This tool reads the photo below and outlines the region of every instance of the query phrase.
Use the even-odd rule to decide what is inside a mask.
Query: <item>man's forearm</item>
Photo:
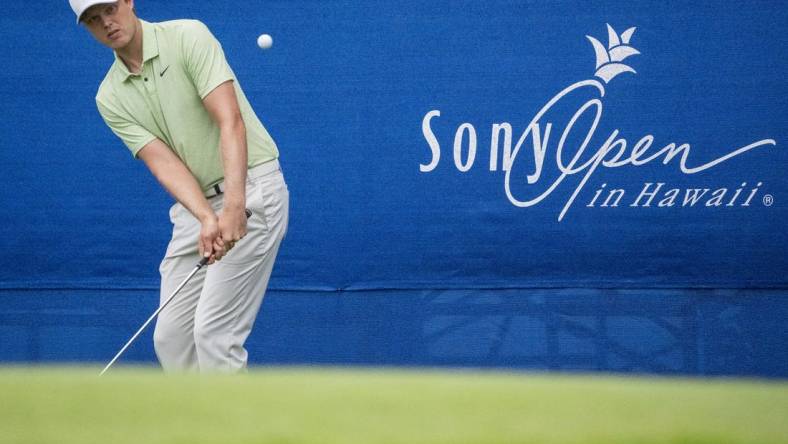
[[[215,220],[216,216],[204,195],[202,189],[194,176],[177,155],[161,141],[157,139],[147,145],[140,151],[139,156],[160,183],[175,199],[185,207],[199,220],[204,223],[208,220]]]
[[[220,130],[220,148],[222,156],[225,186],[224,206],[223,214],[232,213],[230,220],[239,218],[239,214],[243,214],[245,206],[245,189],[248,159],[246,137],[246,130],[237,100],[233,81],[228,81],[218,86],[203,99],[203,104]]]
[[[248,161],[245,125],[239,115],[237,119],[220,127],[220,141],[223,163],[225,189],[224,208],[233,211],[242,210],[246,207],[245,188],[247,173],[247,165]]]

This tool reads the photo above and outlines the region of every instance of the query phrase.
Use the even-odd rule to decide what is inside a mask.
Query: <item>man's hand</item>
[[[208,264],[213,264],[216,260],[220,260],[227,252],[226,246],[222,239],[218,220],[214,214],[201,221],[201,229],[199,241],[199,249],[201,257],[210,257]]]
[[[245,208],[242,206],[236,209],[225,207],[218,219],[218,225],[221,236],[218,240],[226,247],[226,251],[231,250],[238,241],[246,235],[247,231],[247,217]],[[214,246],[215,248],[218,244],[215,239]]]

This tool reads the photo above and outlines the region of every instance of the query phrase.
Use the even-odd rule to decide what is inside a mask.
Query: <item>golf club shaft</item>
[[[99,376],[102,376],[117,360],[145,329],[152,321],[174,298],[177,294],[200,269],[207,263],[210,258],[203,258],[190,273],[174,291],[165,302],[161,304],[158,308],[147,320],[131,338],[105,367],[101,372]]]

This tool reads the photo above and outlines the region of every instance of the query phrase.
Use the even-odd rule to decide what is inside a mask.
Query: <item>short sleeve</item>
[[[97,98],[96,103],[99,111],[103,119],[112,131],[116,135],[121,139],[131,152],[134,157],[137,157],[138,152],[157,137],[134,121],[123,117],[108,104]]]
[[[182,35],[182,48],[186,69],[192,79],[201,99],[203,99],[219,85],[235,78],[227,62],[220,44],[205,25],[198,21],[190,21],[188,26],[185,26]]]

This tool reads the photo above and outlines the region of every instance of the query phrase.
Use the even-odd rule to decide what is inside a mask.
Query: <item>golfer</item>
[[[159,315],[154,335],[155,351],[165,371],[235,372],[245,369],[248,355],[244,345],[256,319],[288,221],[289,194],[278,163],[278,149],[252,109],[225,58],[221,46],[205,25],[193,19],[151,23],[138,19],[133,0],[103,1],[69,0],[78,22],[84,25],[97,41],[114,50],[114,61],[99,88],[96,98],[97,108],[107,125],[146,166],[177,202],[170,209],[173,234],[160,268],[162,301],[168,296],[204,256],[210,258],[209,266],[202,268]]]

